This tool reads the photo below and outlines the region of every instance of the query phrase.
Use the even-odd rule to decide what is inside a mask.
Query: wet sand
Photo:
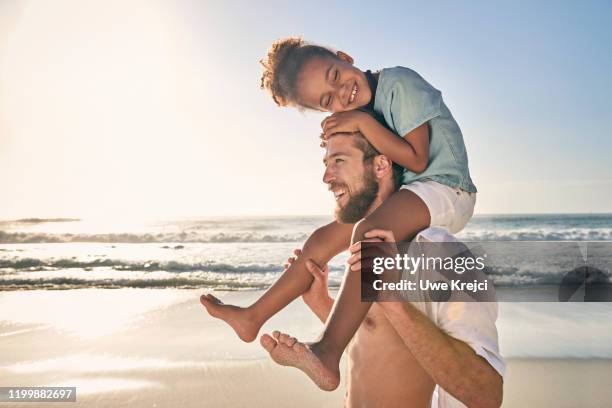
[[[0,386],[77,386],[77,402],[52,405],[71,407],[282,407],[341,407],[344,395],[343,385],[333,393],[320,392],[301,372],[272,364],[257,342],[246,344],[239,341],[228,327],[204,314],[198,300],[200,291],[134,289],[92,290],[6,292],[0,293]],[[606,407],[612,405],[612,389],[609,385],[609,375],[612,371],[612,359],[581,359],[521,358],[509,359],[503,407]],[[303,339],[313,338],[321,326],[299,300],[267,323],[263,330],[283,329]],[[258,296],[259,292],[233,292],[218,295],[229,302],[247,304]],[[506,330],[503,319],[500,323],[500,337]],[[23,406],[23,404],[0,403],[0,406]]]

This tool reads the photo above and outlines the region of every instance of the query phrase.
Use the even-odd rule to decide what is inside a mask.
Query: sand
[[[343,386],[332,394],[320,391],[299,371],[272,364],[258,343],[244,344],[223,324],[208,317],[197,302],[200,291],[135,289],[7,292],[0,293],[0,386],[77,386],[77,403],[51,404],[55,407],[289,407],[341,407],[344,395]],[[612,389],[609,385],[612,361],[604,359],[533,359],[510,359],[505,385],[504,407],[612,407]],[[299,300],[265,325],[264,330],[283,329],[303,339],[313,338],[321,325]],[[225,300],[247,305],[259,292],[233,292],[219,295]],[[0,406],[25,406],[21,404],[0,403]]]

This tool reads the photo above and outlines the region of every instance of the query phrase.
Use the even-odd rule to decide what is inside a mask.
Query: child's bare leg
[[[307,290],[312,282],[312,276],[305,267],[306,260],[311,259],[316,263],[324,265],[333,257],[348,248],[353,228],[353,224],[342,224],[334,222],[316,230],[308,239],[304,245],[301,256],[297,258],[271,287],[254,303],[247,308],[224,304],[218,299],[210,294],[200,297],[201,302],[212,316],[223,320],[231,326],[243,341],[250,342],[256,338],[261,327],[267,320]]]
[[[335,389],[339,383],[339,363],[342,354],[368,312],[372,302],[361,302],[361,273],[352,273],[347,269],[343,282],[323,332],[318,341],[308,344],[298,342],[286,335],[275,340],[268,336],[262,339],[262,344],[270,353],[272,358],[279,364],[295,366],[305,372],[321,388],[325,390]],[[430,213],[424,202],[413,192],[406,190],[400,190],[387,199],[383,204],[355,226],[351,243],[363,240],[365,232],[375,229],[392,230],[398,242],[412,239],[417,233],[430,225]],[[283,341],[286,337],[292,341]]]

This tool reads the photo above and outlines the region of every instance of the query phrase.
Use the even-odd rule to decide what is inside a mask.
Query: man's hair
[[[304,40],[298,37],[289,37],[274,42],[268,52],[266,57],[259,61],[264,69],[261,79],[261,89],[265,89],[269,91],[275,103],[279,106],[295,106],[300,107],[296,90],[297,86],[298,77],[305,63],[316,57],[321,58],[331,57],[332,58],[338,58],[336,54],[330,49],[320,46],[306,43]]]
[[[350,133],[355,147],[363,152],[363,158],[364,162],[371,162],[375,156],[381,155],[366,138],[359,131],[354,133]],[[399,189],[401,185],[402,180],[402,176],[404,169],[400,166],[393,162],[392,163],[393,177],[395,190]]]

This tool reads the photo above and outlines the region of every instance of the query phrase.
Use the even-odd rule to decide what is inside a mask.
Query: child
[[[250,306],[245,308],[224,304],[212,295],[202,295],[201,301],[211,315],[227,322],[243,341],[253,341],[264,322],[307,290],[313,281],[306,267],[307,259],[323,265],[351,244],[364,240],[368,231],[375,229],[390,230],[399,241],[411,240],[418,232],[430,226],[442,226],[455,233],[461,230],[472,216],[475,202],[476,189],[469,175],[467,156],[461,131],[442,99],[441,94],[414,71],[401,67],[385,69],[377,73],[364,72],[354,67],[352,58],[343,52],[334,52],[326,48],[309,44],[298,38],[289,38],[274,42],[265,60],[261,86],[269,91],[277,105],[330,112],[334,113],[324,120],[322,139],[332,137],[335,133],[360,132],[378,152],[404,168],[401,188],[363,219],[344,219],[317,229],[304,244],[302,253],[262,297]],[[275,334],[277,344],[284,346],[283,356],[276,356],[275,360],[283,364],[296,366],[306,372],[320,388],[333,391],[339,384],[339,363],[341,355],[368,312],[371,303],[360,301],[360,273],[346,273],[338,295],[320,338],[315,343],[303,344],[288,336]],[[352,192],[330,183],[339,208],[349,202]],[[262,336],[262,345],[271,351],[274,340],[268,336]],[[382,125],[369,112],[382,116],[389,128]]]

